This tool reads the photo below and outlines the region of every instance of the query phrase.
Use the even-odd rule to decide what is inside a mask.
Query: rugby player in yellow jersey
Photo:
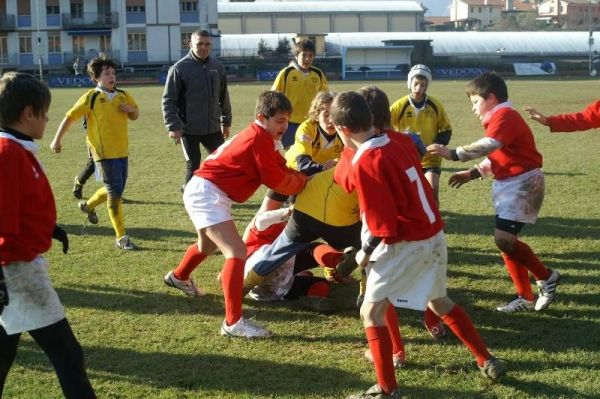
[[[98,224],[98,219],[94,208],[106,201],[109,216],[116,235],[116,247],[123,250],[133,250],[137,248],[126,234],[124,224],[122,197],[128,175],[128,120],[135,120],[139,117],[138,106],[130,94],[116,87],[116,80],[115,71],[117,67],[115,61],[99,57],[92,60],[88,65],[88,74],[98,85],[84,93],[71,109],[67,112],[58,129],[50,147],[54,152],[59,153],[62,149],[62,138],[79,118],[85,117],[86,133],[86,140],[94,160],[101,171],[104,187],[99,189],[86,201],[82,200],[78,204],[80,210],[87,215],[87,220],[93,224]]]
[[[446,145],[450,142],[452,131],[450,121],[440,101],[426,93],[433,79],[430,69],[426,65],[417,64],[408,72],[407,85],[410,93],[393,103],[390,108],[391,114],[391,127],[398,132],[417,133],[426,146],[436,143]],[[439,205],[439,181],[441,173],[442,157],[426,154],[423,158],[421,163],[425,176],[433,190],[436,201]]]
[[[327,79],[323,71],[316,67],[312,66],[316,52],[315,43],[308,39],[304,39],[295,43],[294,58],[290,65],[282,69],[278,74],[272,86],[271,90],[279,91],[285,94],[292,104],[293,110],[289,121],[288,128],[281,140],[283,147],[286,149],[293,144],[296,131],[298,127],[307,117],[310,105],[316,95],[320,91],[326,91],[328,87]]]

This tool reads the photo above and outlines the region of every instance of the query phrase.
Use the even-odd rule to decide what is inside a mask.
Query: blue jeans
[[[311,242],[295,242],[290,240],[284,231],[282,231],[265,253],[263,259],[259,260],[253,267],[254,272],[261,276],[265,276],[275,270],[293,256],[311,246]]]
[[[101,167],[103,181],[111,198],[121,198],[124,191],[128,173],[128,159],[126,156],[125,158],[109,159],[100,160],[99,163]]]

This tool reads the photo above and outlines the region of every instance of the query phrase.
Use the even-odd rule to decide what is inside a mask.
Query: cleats
[[[393,355],[393,363],[395,368],[398,369],[402,368],[406,363],[405,356],[405,352],[401,351],[396,354]],[[369,360],[369,362],[373,363],[373,359],[372,354],[370,349],[366,349],[364,353],[365,358]]]
[[[431,336],[434,340],[439,340],[445,338],[447,333],[446,329],[444,325],[440,320],[439,322],[432,326],[429,326],[425,323],[424,322],[425,327]]]
[[[525,312],[534,310],[534,302],[525,299],[519,296],[517,298],[505,305],[497,307],[496,309],[498,312],[507,313]]]
[[[95,211],[90,209],[86,201],[83,200],[78,202],[78,206],[81,212],[85,213],[87,216],[87,220],[92,224],[98,224],[98,217]]]
[[[387,395],[378,384],[375,384],[365,392],[349,396],[345,399],[400,399],[401,397],[400,392],[396,389]]]
[[[166,274],[164,278],[164,282],[167,286],[178,289],[184,292],[187,296],[194,297],[199,297],[205,295],[205,291],[201,287],[197,286],[191,277],[187,281],[177,279],[174,275],[172,270]]]
[[[542,280],[536,281],[537,287],[538,285],[539,294],[538,298],[535,304],[535,311],[540,311],[545,309],[554,301],[555,293],[557,286],[560,282],[560,275],[556,270],[552,270],[550,277],[546,280]]]
[[[506,364],[503,362],[492,356],[486,361],[485,361],[483,365],[478,367],[480,371],[483,376],[492,380],[496,381],[506,373]]]
[[[225,319],[221,326],[220,333],[222,336],[226,336],[248,338],[267,338],[272,336],[272,332],[269,330],[241,317],[237,322],[230,326],[227,325]]]
[[[355,259],[358,250],[352,247],[349,247],[345,249],[340,261],[337,267],[337,270],[340,275],[344,277],[349,276],[358,266]]]
[[[77,199],[81,199],[83,196],[82,192],[83,188],[83,185],[80,183],[79,182],[77,177],[75,177],[74,180],[74,184],[72,192],[74,197]]]
[[[138,248],[131,240],[128,235],[124,235],[123,237],[117,238],[115,244],[116,248],[127,251],[137,250]]]

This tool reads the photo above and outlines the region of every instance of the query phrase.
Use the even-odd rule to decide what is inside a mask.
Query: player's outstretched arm
[[[431,144],[426,148],[428,153],[432,155],[436,155],[448,160],[452,160],[451,149],[450,149],[444,145],[440,144]]]
[[[548,126],[547,117],[543,114],[538,111],[534,108],[527,105],[526,104],[523,108],[524,111],[528,113],[529,117],[529,118],[542,124]]]
[[[62,145],[61,142],[63,137],[70,129],[75,121],[67,117],[65,117],[60,124],[55,136],[50,145],[51,150],[56,153],[60,153],[62,149]]]

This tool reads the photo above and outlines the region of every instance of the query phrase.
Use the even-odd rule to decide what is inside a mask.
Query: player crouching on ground
[[[355,91],[337,95],[331,107],[331,118],[345,145],[355,151],[346,180],[358,193],[361,217],[368,236],[363,235],[363,246],[356,256],[357,264],[369,267],[365,296],[360,312],[374,363],[378,383],[363,393],[349,398],[399,398],[393,363],[391,341],[384,316],[390,305],[424,311],[428,306],[434,311],[473,354],[483,375],[494,380],[505,374],[505,365],[490,354],[467,314],[447,296],[447,250],[442,221],[430,187],[422,172],[419,157],[413,144],[390,139],[386,134],[374,134],[372,114],[365,99]],[[380,253],[376,261],[369,264],[370,256],[378,245]]]
[[[298,194],[304,187],[308,179],[305,175],[285,166],[285,160],[277,150],[277,144],[286,130],[292,109],[291,102],[281,93],[267,90],[259,96],[255,111],[256,120],[245,129],[223,144],[205,160],[187,184],[183,195],[185,207],[197,231],[198,241],[190,246],[178,266],[163,278],[167,285],[181,290],[189,296],[200,296],[204,294],[190,276],[194,269],[218,248],[225,257],[221,280],[225,302],[225,318],[221,327],[221,335],[254,338],[271,336],[270,331],[247,320],[242,317],[242,306],[244,287],[244,267],[246,259],[246,246],[239,234],[231,214],[232,202],[244,203],[262,184],[286,195]],[[261,279],[257,277],[247,285],[251,288],[261,283]]]
[[[528,245],[520,240],[518,236],[525,224],[534,224],[543,201],[545,185],[542,168],[542,156],[537,150],[532,131],[521,116],[508,101],[508,92],[506,84],[502,78],[494,73],[483,73],[467,85],[467,94],[470,98],[474,114],[481,119],[485,132],[485,137],[473,143],[452,150],[442,145],[435,144],[428,147],[429,152],[454,161],[466,161],[482,157],[486,158],[473,168],[453,174],[448,181],[451,186],[457,188],[474,179],[492,176],[494,180],[492,187],[492,194],[495,207],[495,222],[494,238],[497,246],[501,251],[505,265],[516,289],[518,297],[506,305],[497,307],[498,311],[507,313],[545,309],[553,302],[556,288],[560,279],[560,274],[544,266]],[[539,292],[539,296],[535,302],[529,278],[528,271],[535,277]]]

